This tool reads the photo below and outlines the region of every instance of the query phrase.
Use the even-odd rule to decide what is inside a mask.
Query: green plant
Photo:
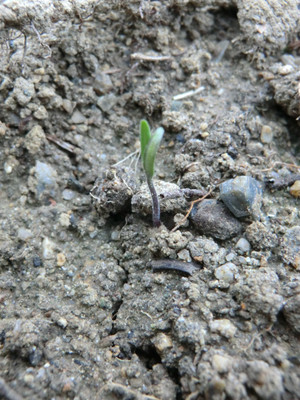
[[[160,145],[162,138],[164,134],[164,129],[160,126],[152,135],[151,133],[149,123],[145,120],[141,120],[140,127],[141,158],[143,166],[146,176],[147,182],[152,199],[152,218],[154,227],[159,227],[161,223],[160,220],[160,206],[157,194],[153,182],[155,160],[156,154]]]

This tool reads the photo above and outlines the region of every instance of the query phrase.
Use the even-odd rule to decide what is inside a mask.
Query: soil
[[[295,0],[197,0],[148,1],[144,0],[103,1],[83,0],[66,1],[0,0],[0,40],[2,53],[0,63],[0,203],[0,397],[6,399],[126,399],[149,400],[298,399],[300,391],[300,215],[299,206],[300,142],[299,129],[300,107],[299,3]],[[214,229],[209,229],[200,214],[197,223],[180,223],[196,193],[201,193],[224,207],[220,200],[219,184],[238,176],[252,176],[264,189],[258,212],[237,219],[231,215],[238,227],[226,234],[226,223],[218,223],[219,206],[212,209]],[[146,118],[153,130],[162,125],[166,132],[157,156],[155,184],[160,190],[162,226],[154,228],[151,221],[151,202],[138,156],[139,142],[139,122]]]

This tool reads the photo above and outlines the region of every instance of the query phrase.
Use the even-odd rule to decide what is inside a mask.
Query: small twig
[[[272,171],[275,167],[275,166],[279,165],[284,166],[290,168],[295,168],[300,170],[300,166],[296,165],[297,164],[288,163],[277,161],[278,162],[274,162],[270,168],[266,169],[260,170],[260,172],[267,172]]]
[[[77,152],[75,151],[79,148],[77,148],[73,145],[69,143],[64,141],[53,135],[46,135],[46,138],[50,141],[54,143],[60,148],[72,154],[76,155]]]
[[[127,156],[118,162],[112,165],[114,167],[115,167],[123,163],[130,158],[134,156],[140,152],[139,148],[138,150],[135,151],[131,153]]]
[[[205,88],[204,86],[201,86],[197,88],[198,89],[188,91],[181,94],[179,94],[175,96],[173,96],[173,100],[180,100],[189,97],[193,96],[198,93],[206,89]]]
[[[48,50],[48,55],[45,56],[45,58],[50,58],[52,54],[52,51],[49,45],[44,42],[35,26],[32,20],[31,23],[31,27],[37,36],[40,44],[45,48]]]
[[[23,398],[6,384],[6,383],[1,377],[0,379],[0,398],[6,400],[22,400]]]
[[[271,331],[272,328],[274,324],[272,322],[272,324],[268,326],[268,327],[264,329],[260,332],[259,332],[253,336],[250,342],[246,347],[245,347],[241,349],[245,352],[247,352],[254,343],[256,339],[257,339],[264,334]]]
[[[131,55],[131,59],[134,60],[142,61],[155,62],[166,61],[171,59],[171,57],[170,55],[162,56],[149,55],[140,53],[134,53],[132,54]]]
[[[191,202],[190,206],[186,214],[182,220],[180,221],[179,222],[171,231],[172,232],[176,231],[180,226],[184,224],[185,220],[186,221],[190,214],[192,210],[194,205],[199,202],[200,202],[210,195],[216,187],[215,185],[214,187],[209,190],[209,192],[208,192],[203,196],[202,197]]]
[[[21,73],[23,76],[24,68],[24,62],[27,50],[27,36],[23,31],[24,39],[24,45],[22,58],[21,63]]]

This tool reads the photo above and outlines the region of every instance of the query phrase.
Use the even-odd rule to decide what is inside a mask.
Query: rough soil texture
[[[299,203],[300,189],[299,82],[299,3],[295,0],[200,0],[30,1],[9,0],[0,2],[0,99],[0,223],[0,397],[6,399],[197,400],[252,399],[275,400],[300,399],[300,218]],[[213,189],[206,204],[220,204],[219,183],[238,176],[248,176],[257,180],[264,189],[258,212],[236,220],[238,229],[227,231],[226,223],[219,223],[217,206],[171,231],[187,212],[190,201],[197,198],[183,196],[182,188],[205,194]],[[164,126],[165,134],[157,159],[156,179],[162,205],[162,227],[153,229],[151,222],[151,202],[137,156],[139,144],[139,122],[146,118],[153,128]],[[184,262],[191,263],[187,273],[179,272]],[[202,218],[213,213],[208,225]],[[181,99],[174,96],[194,91]]]

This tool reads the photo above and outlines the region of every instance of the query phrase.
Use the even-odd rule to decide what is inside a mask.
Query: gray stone
[[[288,299],[283,309],[283,313],[285,317],[288,322],[296,331],[300,333],[300,294],[298,294]]]
[[[111,80],[109,75],[105,73],[101,72],[97,74],[96,73],[94,84],[93,82],[93,87],[96,93],[99,95],[107,93],[111,91],[113,87],[113,84]]]
[[[31,155],[36,154],[40,149],[43,144],[46,140],[46,136],[44,132],[42,127],[38,125],[35,125],[29,132],[25,137],[24,144],[26,148]]]
[[[42,196],[47,193],[53,197],[57,188],[57,172],[49,165],[43,162],[37,161],[34,171],[35,178],[33,181],[34,190],[38,199],[41,199]]]
[[[277,368],[271,366],[264,361],[256,360],[248,362],[247,369],[248,380],[247,385],[254,389],[254,390],[260,399],[271,400],[279,400],[282,398],[281,396],[284,390],[283,385],[283,373]]]
[[[62,193],[62,195],[63,199],[67,201],[72,200],[75,196],[75,192],[69,189],[64,189]]]
[[[17,235],[19,239],[23,241],[27,241],[27,240],[32,238],[33,237],[33,233],[28,229],[23,228],[19,228],[18,231]]]
[[[225,240],[233,237],[239,234],[242,230],[242,226],[238,220],[229,212],[226,206],[222,203],[213,199],[205,200],[200,203],[195,205],[190,215],[190,218],[194,224],[197,230],[206,235],[210,235],[216,238],[221,240]]]
[[[236,244],[236,249],[241,253],[248,253],[250,251],[251,247],[249,241],[244,238],[240,238]]]
[[[220,280],[224,281],[228,283],[232,283],[237,275],[238,275],[238,269],[236,265],[230,262],[227,263],[217,268],[214,273],[216,278],[219,280]]]
[[[230,320],[226,319],[217,319],[219,320],[214,320],[210,322],[209,326],[212,332],[218,333],[228,339],[233,338],[235,334],[237,329],[233,323]]]
[[[75,110],[71,118],[70,122],[74,124],[82,124],[86,122],[86,118],[85,117],[79,110]]]
[[[231,179],[226,181],[220,185],[220,195],[222,200],[233,214],[238,218],[247,216],[252,215],[258,218],[260,211],[262,199],[262,188],[260,183],[253,178],[246,176],[241,176],[234,179]]]
[[[110,93],[110,94],[99,97],[97,104],[100,109],[105,112],[109,112],[116,104],[118,100],[117,96],[112,93]]]
[[[287,264],[290,264],[295,267],[293,268],[300,269],[300,226],[294,226],[286,231],[281,244],[281,255],[283,259]]]
[[[30,81],[22,77],[20,77],[16,79],[16,80],[13,92],[13,94],[17,101],[21,106],[24,106],[30,102],[35,93],[34,84]]]

